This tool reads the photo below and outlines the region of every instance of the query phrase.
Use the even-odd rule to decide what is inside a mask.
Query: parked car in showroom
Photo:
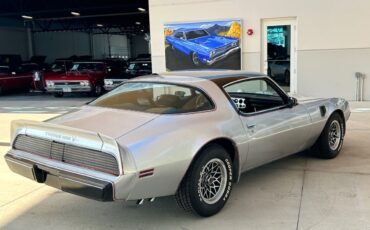
[[[0,66],[0,95],[6,92],[10,93],[13,92],[28,92],[30,89],[33,82],[33,73],[31,72],[25,72],[13,70],[8,66]]]
[[[149,58],[136,58],[136,59],[130,62],[129,61],[128,67],[126,70],[127,75],[128,73],[128,78],[132,78],[149,74],[153,73],[152,72],[152,66],[151,59]]]
[[[46,84],[44,76],[47,75],[61,75],[65,74],[72,68],[73,64],[72,60],[66,59],[56,59],[47,69],[37,70],[39,71],[34,71],[34,90],[42,91],[42,92],[46,91]]]
[[[90,93],[91,95],[98,96],[102,94],[104,90],[104,79],[107,75],[107,69],[105,63],[101,62],[74,62],[70,69],[63,73],[57,72],[58,73],[50,72],[44,74],[44,78],[47,91],[53,93],[57,97],[62,97],[66,93]]]
[[[166,36],[166,43],[170,46],[172,50],[178,51],[189,57],[194,65],[198,66],[202,64],[211,65],[218,61],[227,58],[231,54],[239,50],[239,40],[236,38],[226,37],[211,35],[205,30],[201,29],[180,29],[175,31],[173,35],[169,36]]]
[[[238,71],[203,72],[173,72],[141,77],[129,80],[110,92],[75,111],[44,122],[21,120],[12,122],[12,148],[5,156],[6,161],[11,170],[38,182],[78,195],[102,201],[137,200],[140,205],[146,198],[152,201],[156,197],[174,195],[180,207],[202,216],[211,216],[220,211],[230,197],[233,183],[238,181],[242,173],[275,160],[314,147],[314,155],[327,159],[334,158],[340,153],[350,112],[348,101],[340,98],[318,99],[297,99],[289,96],[270,78],[262,74]]]

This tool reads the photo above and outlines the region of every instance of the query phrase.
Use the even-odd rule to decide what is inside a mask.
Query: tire
[[[344,135],[345,131],[344,121],[342,117],[338,113],[334,113],[328,120],[321,134],[314,147],[314,152],[317,157],[324,159],[332,159],[338,156],[342,148]]]
[[[223,208],[229,197],[231,192],[233,179],[232,168],[232,161],[226,150],[221,146],[217,144],[211,144],[198,154],[184,177],[176,194],[176,200],[179,206],[186,211],[205,217],[211,216],[219,212]],[[216,174],[211,175],[208,170],[213,170],[210,172],[216,172]],[[210,188],[211,184],[213,186],[220,186],[217,188]],[[216,194],[209,193],[210,190]],[[216,179],[220,180],[218,183]]]
[[[192,52],[191,55],[191,59],[192,63],[196,66],[200,66],[201,65],[201,61],[199,59],[198,55],[194,52]]]
[[[53,94],[55,98],[56,97],[59,98],[64,96],[64,93],[62,92],[57,92]]]
[[[99,96],[103,94],[103,88],[102,84],[96,84],[93,89],[91,93],[92,96]]]

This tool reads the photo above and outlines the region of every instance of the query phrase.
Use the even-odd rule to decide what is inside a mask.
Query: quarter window
[[[180,33],[175,34],[175,37],[180,39],[184,39],[184,34],[182,32],[178,32]]]

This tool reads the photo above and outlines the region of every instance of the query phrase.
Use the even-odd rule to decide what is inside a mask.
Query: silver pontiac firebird
[[[207,71],[205,72],[180,72],[146,76],[127,81],[112,91],[77,110],[44,122],[21,120],[12,122],[12,148],[5,156],[8,166],[16,173],[67,192],[102,201],[135,200],[140,204],[146,199],[152,201],[157,197],[175,195],[179,205],[187,211],[191,211],[201,216],[212,216],[221,210],[229,198],[233,183],[238,181],[241,173],[278,159],[310,148],[316,156],[327,159],[336,157],[341,150],[347,121],[350,115],[349,103],[341,98],[319,99],[306,98],[298,99],[289,96],[267,76],[256,73],[233,71]]]

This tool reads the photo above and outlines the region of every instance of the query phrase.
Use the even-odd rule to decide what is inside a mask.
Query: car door
[[[225,86],[225,90],[231,97],[239,110],[240,118],[245,128],[249,146],[248,156],[242,165],[242,169],[246,170],[285,156],[302,150],[308,140],[309,135],[308,128],[311,121],[306,109],[303,105],[295,104],[291,104],[291,100],[277,85],[267,78],[255,78],[241,81]]]

